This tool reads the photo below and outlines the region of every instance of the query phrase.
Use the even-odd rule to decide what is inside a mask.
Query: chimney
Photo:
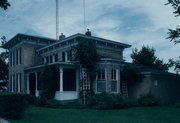
[[[91,36],[91,33],[88,28],[87,31],[85,34],[85,35],[90,36]]]
[[[62,40],[66,37],[62,32],[60,36],[59,35],[59,40]]]

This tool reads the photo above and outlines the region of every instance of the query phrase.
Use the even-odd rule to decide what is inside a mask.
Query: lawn
[[[180,108],[168,107],[139,107],[126,109],[120,110],[103,110],[83,109],[52,109],[48,108],[30,107],[27,111],[23,120],[11,120],[10,119],[11,123],[180,123]]]

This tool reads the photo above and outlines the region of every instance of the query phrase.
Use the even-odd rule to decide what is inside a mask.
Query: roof
[[[30,40],[31,39],[36,40],[40,42],[47,43],[45,44],[50,44],[58,41],[58,40],[45,37],[38,36],[32,35],[30,35],[19,33],[17,34],[2,46],[3,48],[8,49],[14,46],[22,41],[22,40],[19,39],[27,39],[25,40],[29,39]]]
[[[93,40],[102,41],[108,43],[116,44],[117,45],[121,45],[122,47],[127,48],[131,47],[131,45],[123,43],[116,41],[106,39],[93,36],[89,36],[82,34],[79,33],[75,34],[66,38],[63,39],[55,43],[49,45],[41,48],[36,51],[40,51],[47,48],[57,44],[61,42],[63,42],[74,39],[79,37]]]

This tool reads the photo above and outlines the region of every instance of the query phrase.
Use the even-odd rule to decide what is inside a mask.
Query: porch
[[[66,100],[74,100],[78,99],[79,89],[79,70],[77,66],[71,65],[57,64],[59,65],[56,65],[59,71],[59,75],[57,79],[59,82],[57,85],[57,86],[54,98],[57,100],[63,101]],[[25,71],[26,81],[25,79],[26,86],[27,84],[26,90],[27,94],[35,95],[37,98],[40,94],[41,88],[40,76],[42,71],[43,71],[43,67],[35,67],[37,68],[32,68]]]

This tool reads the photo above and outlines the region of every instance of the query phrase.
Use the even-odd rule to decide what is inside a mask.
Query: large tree
[[[173,42],[176,44],[180,43],[180,26],[177,26],[176,29],[169,29],[168,35],[167,39],[171,39],[169,40]],[[172,6],[175,10],[173,13],[175,14],[175,18],[176,17],[180,16],[180,0],[168,0],[168,3],[164,4],[167,5],[172,5]],[[180,69],[180,64],[179,60],[175,62],[174,60],[174,63],[175,69]]]
[[[168,35],[170,35],[166,38],[169,39],[175,43],[175,44],[180,43],[180,27],[178,26],[177,25],[176,29],[169,29]],[[175,10],[173,13],[175,14],[175,18],[176,17],[180,16],[180,0],[168,0],[168,3],[164,4],[166,5],[170,5],[168,4],[172,5],[172,6]]]
[[[83,81],[81,82],[82,90],[80,96],[82,100],[82,103],[86,103],[87,102],[87,98],[86,97],[93,94],[92,85],[92,83],[95,78],[95,76],[97,72],[97,62],[98,62],[100,57],[99,56],[96,50],[97,49],[96,46],[95,42],[91,40],[80,38],[82,39],[79,39],[78,45],[74,47],[75,54],[75,58],[79,61],[82,67],[87,69],[89,74],[88,73],[90,80],[90,90],[88,89],[84,89],[83,86],[84,85]]]
[[[8,55],[8,53],[6,52],[2,52],[0,55],[0,91],[5,90],[4,86],[5,88],[7,86],[8,78],[8,64],[6,60]]]
[[[10,2],[9,4],[8,0],[0,0],[0,7],[4,9],[5,10],[10,6]]]
[[[168,71],[169,67],[170,67],[173,65],[169,63],[164,63],[164,61],[159,59],[159,57],[158,59],[156,55],[155,57],[155,49],[153,48],[148,47],[150,46],[142,46],[142,49],[138,51],[138,50],[136,47],[132,52],[131,57],[133,61],[132,62],[136,64],[138,64],[149,67],[155,69],[166,71]]]

